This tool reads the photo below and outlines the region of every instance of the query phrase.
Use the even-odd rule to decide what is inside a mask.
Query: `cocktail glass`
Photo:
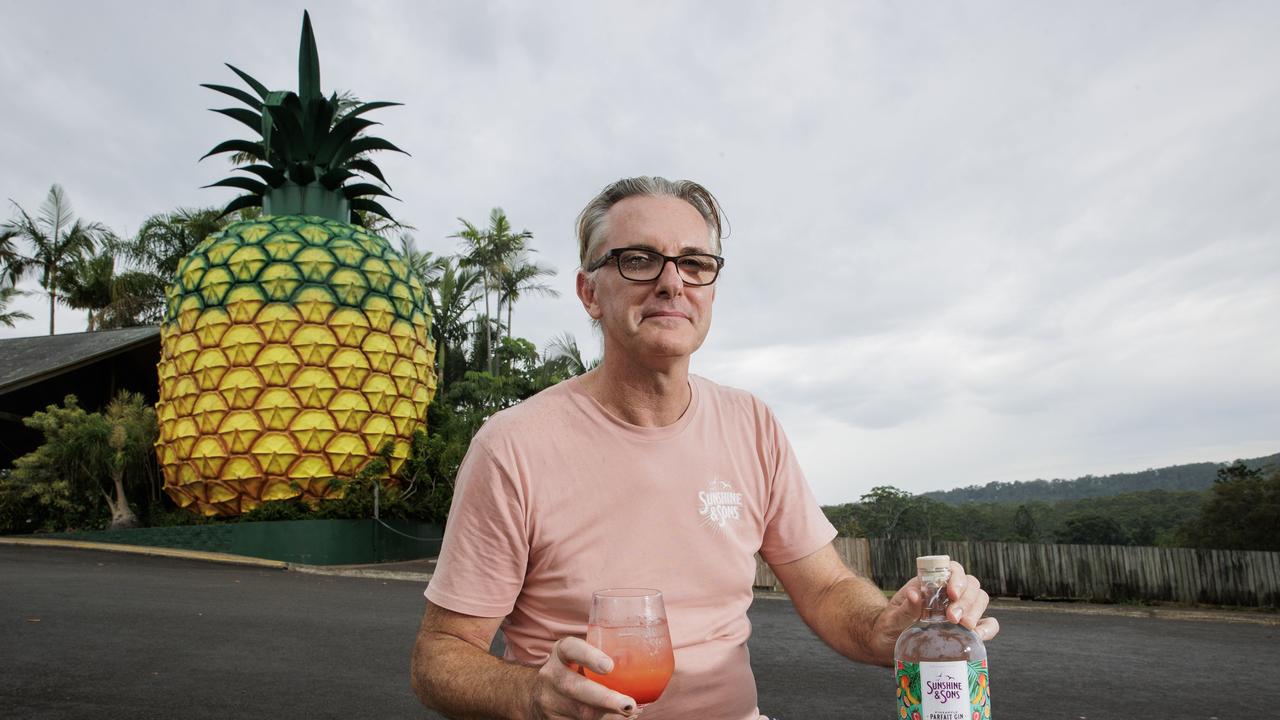
[[[613,670],[605,675],[583,668],[585,676],[616,691],[628,695],[637,702],[637,713],[661,696],[674,673],[674,657],[662,593],[658,590],[634,588],[602,589],[593,593],[586,641],[610,656],[614,662]]]

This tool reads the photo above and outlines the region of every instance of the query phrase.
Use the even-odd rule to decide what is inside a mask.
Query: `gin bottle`
[[[986,651],[983,643],[976,633],[947,619],[946,614],[950,601],[945,590],[950,574],[950,557],[941,555],[917,557],[917,569],[926,602],[919,620],[901,634],[895,646],[895,658],[898,700],[896,717],[900,720],[990,720],[989,682]]]

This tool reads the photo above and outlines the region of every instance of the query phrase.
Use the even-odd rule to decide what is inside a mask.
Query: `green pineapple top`
[[[336,93],[327,98],[321,93],[318,52],[309,17],[304,10],[299,56],[299,91],[273,91],[233,65],[227,65],[256,93],[257,97],[237,88],[213,84],[201,85],[234,98],[247,106],[213,110],[241,122],[259,134],[256,140],[231,139],[217,145],[203,157],[230,152],[246,153],[258,161],[235,169],[256,176],[233,175],[209,186],[235,187],[248,192],[232,200],[223,211],[223,215],[248,207],[261,207],[271,215],[315,215],[341,221],[359,222],[356,210],[392,219],[390,214],[374,197],[394,197],[381,187],[359,177],[362,173],[390,187],[379,168],[363,154],[378,150],[405,152],[384,139],[359,135],[363,130],[378,123],[359,117],[370,110],[401,104],[392,102],[365,102],[339,116],[339,99]]]

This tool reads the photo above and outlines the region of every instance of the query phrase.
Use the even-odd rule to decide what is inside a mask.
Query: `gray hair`
[[[686,201],[701,214],[707,225],[714,253],[721,254],[721,238],[726,235],[727,220],[716,198],[704,186],[689,180],[672,181],[658,176],[640,176],[619,180],[607,186],[589,202],[579,215],[576,224],[580,258],[580,267],[586,268],[592,251],[602,243],[607,230],[606,214],[617,203],[627,198],[636,196],[673,197]]]

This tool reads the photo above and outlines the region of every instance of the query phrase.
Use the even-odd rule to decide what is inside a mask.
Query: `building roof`
[[[160,331],[157,325],[131,328],[7,339],[0,339],[0,396],[10,392],[100,360],[158,340]]]

